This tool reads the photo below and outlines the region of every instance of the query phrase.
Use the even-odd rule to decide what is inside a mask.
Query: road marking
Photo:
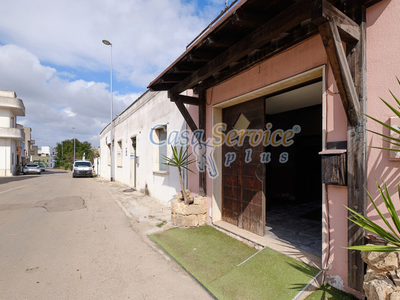
[[[20,186],[15,188],[0,192],[0,194],[2,194],[13,190],[21,188],[26,186],[28,185],[22,185],[24,186]]]

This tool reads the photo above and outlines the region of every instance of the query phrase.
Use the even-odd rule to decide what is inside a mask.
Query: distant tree
[[[57,150],[57,160],[54,167],[59,167],[63,166],[67,164],[73,164],[74,156],[74,139],[69,140],[65,140],[57,144],[56,148]],[[81,142],[75,138],[75,159],[77,160],[82,159],[85,153],[85,159],[93,162],[93,154],[92,147],[90,143],[86,141],[85,142]]]

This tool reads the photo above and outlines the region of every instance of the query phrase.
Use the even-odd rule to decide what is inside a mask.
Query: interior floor
[[[292,204],[274,206],[267,212],[266,219],[266,236],[286,242],[287,242],[298,248],[312,253],[318,256],[322,256],[322,210],[321,201],[312,201],[314,202],[303,203],[298,205]]]

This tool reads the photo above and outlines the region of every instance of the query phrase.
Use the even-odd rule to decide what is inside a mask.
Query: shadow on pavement
[[[41,173],[41,175],[37,174],[33,174],[19,175],[7,177],[0,177],[0,185],[12,182],[22,181],[33,177],[50,175],[51,174],[63,173],[67,173],[69,172],[65,170],[55,169],[46,169],[46,171]]]

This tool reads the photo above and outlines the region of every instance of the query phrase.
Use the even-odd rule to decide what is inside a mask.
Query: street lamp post
[[[110,52],[110,84],[111,104],[111,113],[110,132],[110,139],[111,137],[110,146],[110,158],[111,162],[110,167],[110,181],[113,181],[113,131],[113,100],[112,81],[112,43],[111,43],[107,40],[102,40],[102,42],[106,45],[110,46],[111,51]]]
[[[73,165],[75,162],[75,128],[74,127],[72,128],[74,131],[74,156]]]

